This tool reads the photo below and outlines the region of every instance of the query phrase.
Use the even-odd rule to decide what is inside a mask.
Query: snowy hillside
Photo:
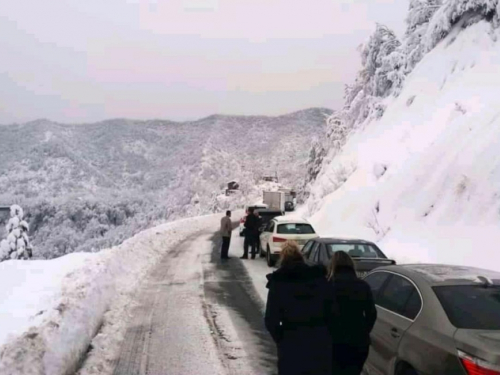
[[[343,117],[332,119],[330,132],[346,136],[328,145],[318,177],[310,186],[307,209],[314,223],[322,233],[359,236],[378,241],[385,252],[400,261],[455,263],[500,270],[500,253],[493,248],[500,239],[500,50],[497,1],[421,1],[411,1],[409,17],[409,29],[403,42],[394,44],[401,60],[397,67],[407,66],[408,56],[403,49],[415,35],[410,27],[415,18],[411,7],[419,3],[421,7],[434,2],[434,6],[420,26],[416,48],[423,55],[406,72],[390,71],[385,77],[399,76],[400,80],[390,81],[386,95],[373,95],[371,99],[383,112],[369,117],[366,113],[376,113],[369,108],[364,115],[349,123],[347,114],[353,113],[353,101],[348,98]],[[393,61],[396,53],[389,56],[379,61]],[[380,72],[381,63],[373,72]]]
[[[135,233],[152,225],[168,220],[212,212],[244,203],[244,198],[226,199],[220,195],[226,183],[234,179],[239,181],[244,194],[251,194],[255,184],[263,174],[277,172],[283,183],[294,186],[303,180],[311,140],[324,132],[325,119],[333,112],[327,109],[314,108],[278,117],[214,115],[194,122],[178,123],[160,120],[144,121],[112,120],[94,124],[76,125],[64,125],[42,120],[20,125],[0,125],[0,205],[20,204],[28,214],[32,233],[31,238],[35,248],[34,257],[51,257],[75,251],[92,251],[118,244]]]

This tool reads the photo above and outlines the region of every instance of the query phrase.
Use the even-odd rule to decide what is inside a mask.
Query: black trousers
[[[247,234],[246,236],[245,234],[244,247],[244,252],[243,256],[248,258],[248,253],[249,247],[251,247],[251,251],[252,257],[255,257],[256,253],[257,245],[256,235]]]
[[[221,259],[227,259],[228,257],[228,253],[230,245],[230,242],[231,238],[229,237],[224,237],[223,235],[222,240],[221,255]]]
[[[333,349],[333,374],[340,375],[360,375],[363,369],[364,364],[369,354],[369,346],[361,345],[363,346],[355,346],[344,344],[334,344]]]

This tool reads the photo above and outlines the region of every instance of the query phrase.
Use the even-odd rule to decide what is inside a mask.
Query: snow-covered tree
[[[6,227],[7,233],[7,238],[1,241],[0,246],[0,260],[13,259],[28,259],[32,257],[32,249],[28,235],[29,227],[27,222],[23,218],[24,215],[23,210],[19,205],[14,205],[10,207],[10,218]]]
[[[409,6],[408,15],[406,19],[407,26],[404,43],[401,49],[402,54],[405,56],[405,62],[402,66],[402,71],[404,75],[409,74],[421,59],[426,51],[422,42],[423,37],[426,35],[430,20],[442,4],[442,0],[411,0]]]
[[[362,63],[362,68],[358,74],[354,83],[345,87],[345,105],[341,115],[342,122],[348,129],[370,117],[378,118],[383,112],[383,107],[379,104],[380,100],[390,94],[396,77],[392,74],[394,69],[392,57],[401,44],[393,31],[381,24],[377,24],[376,29],[367,42],[360,48]]]
[[[443,0],[442,4],[431,19],[425,37],[425,52],[430,50],[449,33],[452,27],[460,21],[477,21],[481,19],[485,19],[497,17],[500,10],[499,0]]]
[[[315,139],[310,150],[309,157],[306,166],[306,170],[305,187],[316,179],[320,171],[323,164],[323,160],[326,155],[326,150],[324,145],[319,139]]]
[[[408,13],[406,20],[407,28],[406,32],[406,36],[410,36],[412,34],[416,32],[423,26],[427,24],[434,14],[439,7],[441,6],[442,0],[410,0],[409,8]]]
[[[387,95],[393,83],[387,77],[387,65],[384,64],[386,57],[389,55],[401,45],[394,32],[384,25],[377,24],[375,31],[363,48],[361,53],[363,69],[360,74],[364,77],[365,83],[365,92],[370,95],[378,97],[383,97]]]

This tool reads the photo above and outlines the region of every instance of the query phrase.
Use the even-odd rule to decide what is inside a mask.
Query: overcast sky
[[[313,106],[340,107],[342,103],[343,86],[352,80],[359,66],[357,46],[367,38],[377,22],[386,24],[402,35],[408,0],[106,0],[13,0],[0,2],[0,123],[22,122],[42,118],[71,123],[89,122],[118,117],[143,119],[164,118],[179,120],[200,118],[215,113],[240,114],[280,114]]]

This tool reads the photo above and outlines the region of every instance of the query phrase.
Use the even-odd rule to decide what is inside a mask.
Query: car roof
[[[374,244],[373,242],[355,238],[332,237],[331,237],[322,237],[315,239],[315,241],[323,243],[343,243],[350,244],[359,243],[370,244]]]
[[[310,224],[308,221],[302,218],[293,217],[287,216],[279,216],[272,219],[274,220],[278,223],[289,223],[306,224]]]
[[[500,272],[472,267],[464,266],[440,264],[406,264],[404,265],[397,265],[377,268],[377,270],[383,270],[397,272],[415,281],[421,280],[432,286],[470,285],[484,284],[484,280],[489,280],[496,285],[500,285]]]

